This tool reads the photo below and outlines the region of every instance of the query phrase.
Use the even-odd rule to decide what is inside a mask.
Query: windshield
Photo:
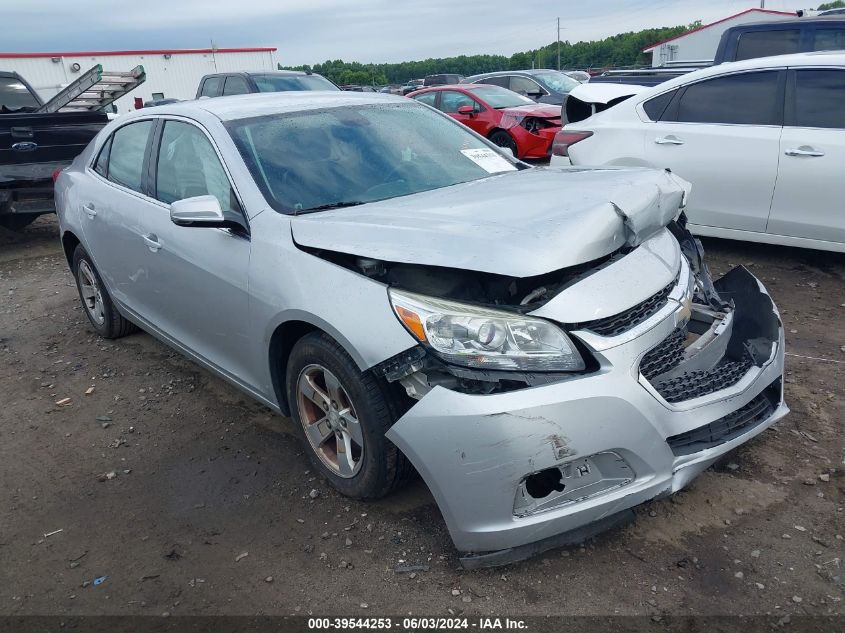
[[[335,91],[340,89],[323,77],[318,75],[253,75],[252,77],[258,88],[259,92],[309,91],[329,90]]]
[[[480,99],[484,101],[491,107],[495,109],[499,109],[519,106],[524,105],[535,105],[534,101],[517,93],[502,87],[487,85],[482,87],[470,89],[471,94],[475,95]]]
[[[547,72],[545,73],[536,73],[531,75],[536,79],[554,91],[559,93],[568,94],[574,88],[581,84],[580,82],[560,72]]]
[[[347,206],[402,196],[484,178],[496,173],[516,170],[515,164],[459,123],[425,106],[410,101],[406,104],[368,104],[272,115],[228,122],[227,127],[258,186],[272,207],[283,213],[295,213]]]
[[[22,108],[37,108],[41,105],[35,97],[31,94],[26,85],[16,79],[8,77],[0,77],[0,108],[4,108],[10,110],[16,110]]]

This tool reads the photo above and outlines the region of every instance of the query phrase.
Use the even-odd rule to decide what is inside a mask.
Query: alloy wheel
[[[81,297],[86,310],[91,318],[96,324],[101,325],[105,322],[105,314],[103,296],[97,278],[92,269],[87,261],[83,259],[79,262],[77,274]]]
[[[312,364],[307,366],[301,371],[297,381],[297,397],[300,420],[310,445],[323,464],[330,469],[333,474],[343,478],[353,478],[359,471],[363,463],[364,449],[363,433],[353,404],[347,392],[334,374],[321,365]]]

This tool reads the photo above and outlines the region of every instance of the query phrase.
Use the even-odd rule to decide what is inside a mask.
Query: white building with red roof
[[[652,66],[661,66],[669,62],[711,61],[714,57],[721,37],[726,28],[751,22],[770,21],[795,18],[797,13],[757,8],[752,8],[702,26],[667,40],[656,43],[644,49],[643,53],[652,53]]]

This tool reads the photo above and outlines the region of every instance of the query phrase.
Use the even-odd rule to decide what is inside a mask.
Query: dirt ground
[[[584,546],[557,550],[509,568],[462,572],[436,504],[422,483],[373,504],[343,499],[311,472],[286,419],[277,416],[142,332],[114,342],[96,338],[84,314],[58,243],[55,219],[43,218],[23,233],[0,236],[0,615],[49,614],[272,614],[395,615],[680,614],[843,614],[845,507],[845,404],[845,256],[716,240],[704,242],[714,274],[744,263],[768,285],[786,322],[788,345],[786,393],[792,413],[779,424],[731,454],[674,497],[640,507],[634,524],[593,539]],[[404,564],[429,566],[426,572],[396,572]]]

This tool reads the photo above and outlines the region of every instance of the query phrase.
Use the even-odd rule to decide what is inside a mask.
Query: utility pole
[[[761,0],[760,4],[760,8],[765,8],[765,0]]]
[[[557,70],[560,71],[561,69],[561,62],[560,39],[560,19],[558,16],[557,21]],[[762,3],[765,0],[761,0]]]

